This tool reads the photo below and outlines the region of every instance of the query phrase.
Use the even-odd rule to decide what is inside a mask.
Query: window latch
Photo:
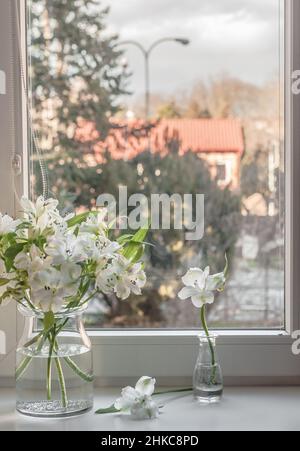
[[[22,173],[22,159],[20,155],[15,155],[12,160],[12,166],[13,172],[15,176],[20,176]]]

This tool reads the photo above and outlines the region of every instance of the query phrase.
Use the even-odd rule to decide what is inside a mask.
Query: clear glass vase
[[[31,310],[22,307],[18,309],[24,318],[24,331],[17,349],[16,390],[17,394],[17,410],[23,414],[38,417],[47,417],[68,416],[80,414],[93,408],[93,368],[91,342],[86,333],[82,319],[83,311],[78,309],[68,310],[56,315],[53,322],[46,332],[42,325],[44,318],[43,312],[35,313]]]
[[[218,402],[221,400],[223,393],[223,379],[222,372],[217,353],[216,346],[216,336],[212,336],[208,337],[204,335],[199,335],[200,345],[200,349],[198,358],[194,372],[194,379],[193,383],[195,399],[201,403],[209,404]]]

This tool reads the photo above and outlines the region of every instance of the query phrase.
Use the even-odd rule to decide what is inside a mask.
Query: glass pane
[[[40,194],[58,198],[64,211],[94,209],[99,195],[112,194],[124,215],[119,200],[120,191],[128,196],[142,194],[153,214],[153,194],[177,195],[177,212],[181,199],[185,208],[189,194],[193,196],[191,207],[195,216],[204,194],[204,236],[190,237],[185,229],[172,225],[166,230],[151,230],[145,261],[149,281],[142,295],[122,302],[111,296],[100,296],[91,303],[86,320],[91,327],[126,328],[199,328],[199,315],[190,302],[179,301],[178,293],[181,288],[181,278],[189,268],[210,265],[213,272],[223,270],[225,252],[230,259],[230,276],[226,289],[209,309],[210,325],[217,328],[284,328],[284,132],[283,128],[284,0],[151,0],[72,1],[50,0],[28,1],[28,29],[29,81],[33,136],[31,144],[31,180],[32,198]],[[134,202],[126,214],[135,209]]]

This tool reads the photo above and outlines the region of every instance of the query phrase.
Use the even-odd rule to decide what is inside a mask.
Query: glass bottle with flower
[[[22,220],[14,220],[6,215],[0,215],[0,304],[4,305],[15,300],[24,319],[24,331],[17,349],[17,368],[16,373],[17,395],[17,410],[24,414],[35,416],[64,416],[76,414],[93,408],[93,373],[91,343],[85,330],[82,316],[89,303],[98,293],[109,294],[114,293],[120,300],[125,300],[133,293],[139,296],[146,283],[146,277],[141,260],[148,227],[142,229],[132,236],[127,235],[114,242],[109,237],[109,229],[106,210],[65,217],[59,213],[57,200],[40,198],[34,203],[24,197],[21,202],[24,215]]]
[[[179,293],[179,298],[182,300],[190,299],[195,307],[200,310],[200,317],[204,333],[199,335],[200,347],[198,358],[195,368],[193,381],[194,395],[197,401],[208,404],[219,402],[223,394],[223,379],[222,370],[220,365],[216,348],[217,335],[209,333],[206,317],[206,304],[214,304],[215,296],[215,292],[220,292],[224,290],[228,271],[228,261],[226,255],[226,266],[223,272],[214,275],[210,275],[210,268],[208,267],[204,270],[197,268],[191,268],[182,279],[185,286]]]

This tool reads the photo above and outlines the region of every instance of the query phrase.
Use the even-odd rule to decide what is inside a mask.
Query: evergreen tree
[[[31,74],[33,113],[33,124],[40,137],[39,143],[48,164],[50,191],[55,188],[54,194],[60,197],[70,191],[70,179],[72,188],[71,193],[76,197],[81,190],[86,178],[85,170],[87,166],[83,159],[83,151],[90,151],[94,143],[105,137],[109,128],[109,117],[115,114],[120,108],[119,101],[120,95],[125,93],[127,77],[120,62],[121,52],[117,49],[118,37],[108,35],[106,28],[109,9],[101,7],[101,0],[35,0],[30,3],[31,21],[29,36],[31,43]],[[95,124],[94,136],[83,146],[81,142],[74,139],[79,119],[90,121]],[[37,180],[37,193],[41,190],[40,180]]]

